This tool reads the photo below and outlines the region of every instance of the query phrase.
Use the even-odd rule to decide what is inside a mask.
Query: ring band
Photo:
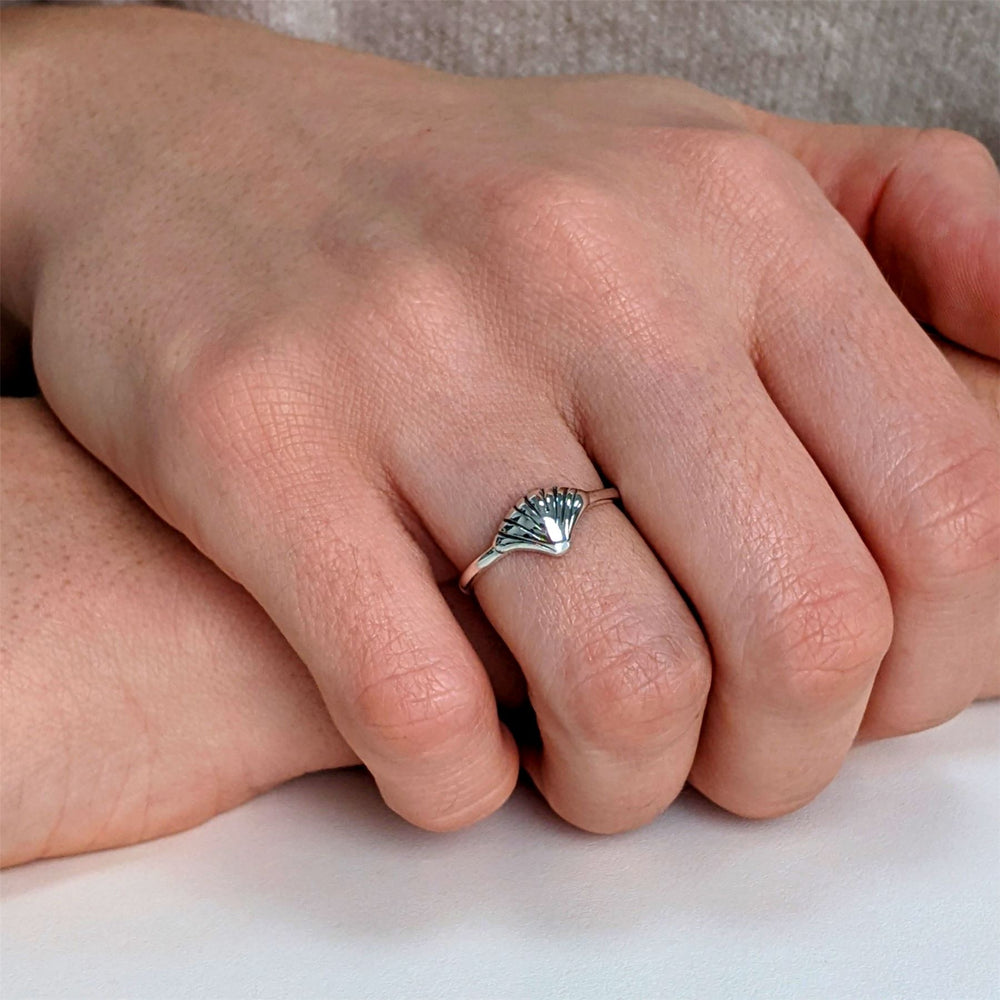
[[[569,487],[554,487],[550,490],[542,489],[524,497],[504,518],[491,545],[464,570],[459,581],[460,589],[467,594],[476,576],[507,553],[518,550],[534,551],[553,556],[563,555],[569,548],[572,529],[585,509],[621,498],[619,491],[613,487],[590,491],[577,490]]]

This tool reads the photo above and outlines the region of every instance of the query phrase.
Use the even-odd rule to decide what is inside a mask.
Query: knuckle
[[[871,732],[879,738],[890,738],[922,732],[936,727],[952,719],[971,703],[975,693],[970,693],[967,699],[957,704],[954,697],[948,696],[933,704],[923,702],[919,704],[902,702],[881,707],[876,718],[866,722]]]
[[[768,139],[753,133],[719,130],[702,139],[691,163],[697,178],[719,196],[714,202],[731,210],[743,210],[752,205],[764,205],[773,208],[790,203],[793,192],[799,188],[798,180],[800,169],[796,161]],[[753,214],[758,217],[763,214],[759,211]]]
[[[410,821],[421,828],[434,833],[448,833],[468,827],[488,817],[502,805],[505,799],[492,790],[490,794],[485,794],[479,799],[470,803],[456,802],[453,794],[447,798],[442,797],[436,802],[432,801],[419,815],[409,816]]]
[[[570,722],[584,742],[615,752],[648,754],[657,751],[688,731],[701,715],[712,679],[709,653],[701,637],[664,634],[626,612],[609,621],[605,616],[584,640],[583,650],[584,672],[570,690]]]
[[[514,273],[550,283],[572,281],[574,293],[585,287],[594,288],[595,276],[613,269],[617,255],[616,250],[628,228],[626,208],[621,197],[606,185],[579,172],[552,167],[524,169],[493,182],[489,192],[488,229]]]
[[[433,659],[401,668],[363,684],[353,695],[354,710],[361,726],[377,735],[383,753],[393,758],[435,757],[446,753],[456,740],[465,739],[483,724],[487,709],[480,693],[461,683],[461,676],[454,664]]]
[[[952,129],[932,127],[920,130],[917,134],[914,144],[914,150],[918,156],[939,156],[950,161],[958,159],[984,162],[989,165],[994,165],[993,157],[986,145],[971,135]]]
[[[721,130],[701,140],[686,161],[689,188],[693,191],[694,223],[702,238],[719,250],[716,259],[732,291],[745,295],[762,295],[771,287],[793,287],[810,281],[822,269],[815,261],[817,221],[823,217],[822,196],[816,190],[802,164],[763,137],[748,133]]]
[[[450,332],[465,319],[469,307],[454,269],[434,254],[398,249],[385,254],[383,259],[371,266],[352,328],[359,328],[365,335],[360,346],[370,349],[371,340],[370,329],[374,318],[378,327],[391,332],[393,338],[410,336],[420,337],[421,345],[439,329]]]
[[[757,654],[761,674],[757,679],[766,693],[777,702],[813,707],[854,696],[873,678],[878,665],[888,649],[892,634],[892,612],[887,587],[879,575],[852,567],[799,577],[776,588],[778,596],[771,596],[771,607],[758,625]]]
[[[515,764],[500,780],[483,780],[484,775],[479,768],[458,767],[446,770],[439,780],[422,789],[420,803],[412,803],[406,814],[409,820],[422,828],[435,832],[449,832],[470,826],[495,812],[509,797],[517,781],[518,769]]]
[[[628,338],[635,352],[661,359],[665,352],[662,324],[655,310],[661,279],[650,266],[650,231],[635,202],[635,196],[628,185],[612,185],[601,175],[608,170],[606,163],[571,169],[552,167],[523,169],[514,177],[495,184],[486,226],[490,236],[490,260],[522,303],[540,303],[545,315],[560,315],[560,328],[573,335],[557,335],[543,343],[534,334],[537,317],[508,331],[537,359],[533,374],[547,387],[563,383],[565,379],[587,378],[600,367],[609,370],[638,369],[621,349],[622,338]]]
[[[720,130],[703,137],[698,144],[704,147],[712,169],[726,175],[757,179],[770,176],[776,163],[785,161],[788,157],[773,142],[757,133],[737,130]]]
[[[227,479],[257,478],[263,467],[286,466],[324,440],[324,421],[317,417],[326,400],[320,365],[309,343],[305,322],[286,318],[266,323],[251,331],[245,330],[210,338],[176,370],[160,397],[154,401],[160,423],[171,428],[171,435],[161,435],[173,450],[164,457],[177,463],[195,457]]]
[[[913,586],[919,589],[942,584],[946,585],[986,571],[1000,569],[1000,450],[987,445],[952,449],[934,471],[910,492],[904,511],[902,530],[902,550],[907,553],[908,571]]]
[[[215,452],[238,441],[248,443],[260,430],[259,425],[265,411],[262,405],[260,365],[258,359],[232,356],[219,357],[213,352],[209,357],[202,355],[184,372],[176,387],[176,410],[188,431],[199,439],[201,444]]]
[[[791,793],[778,790],[771,792],[750,796],[734,791],[728,796],[722,798],[718,803],[729,812],[747,819],[758,820],[775,819],[797,811],[810,803],[818,796],[825,786],[821,786],[804,792]]]

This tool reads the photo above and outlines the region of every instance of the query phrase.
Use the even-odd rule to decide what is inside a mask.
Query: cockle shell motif
[[[561,555],[569,549],[571,531],[585,506],[585,501],[580,492],[566,487],[555,487],[550,490],[541,489],[523,498],[505,518],[494,540],[493,549],[498,553],[521,549],[537,551],[552,555]]]

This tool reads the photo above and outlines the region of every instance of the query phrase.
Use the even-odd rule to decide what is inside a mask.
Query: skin
[[[5,866],[39,858],[117,846],[182,830],[286,780],[314,770],[357,765],[358,760],[333,725],[309,673],[252,598],[217,569],[69,437],[41,399],[0,400],[0,443],[4,473],[0,483],[0,611],[4,625],[0,641],[0,749],[5,767],[0,789],[0,861]],[[447,585],[442,591],[486,666],[500,705],[514,707],[526,701],[523,680],[509,655],[472,600]]]
[[[945,721],[994,684],[1000,657],[1000,431],[916,321],[983,355],[1000,355],[1000,215],[997,168],[981,145],[957,133],[810,125],[763,114],[673,80],[637,78],[466,80],[171,10],[4,11],[3,306],[32,329],[36,373],[50,407],[77,440],[255,599],[306,667],[336,728],[398,814],[427,829],[451,830],[488,815],[510,795],[521,761],[557,813],[596,833],[629,829],[658,815],[688,779],[720,806],[745,816],[774,816],[805,804],[833,778],[854,739],[904,734]],[[476,583],[479,605],[524,672],[543,747],[520,750],[500,719],[488,672],[439,587],[488,544],[500,516],[525,490],[556,483],[597,488],[601,470],[625,499],[587,514],[563,559],[511,555]]]
[[[3,455],[0,585],[0,750],[5,764],[0,789],[0,862],[5,866],[39,858],[123,845],[185,829],[290,778],[315,770],[355,765],[359,760],[336,731],[308,671],[253,600],[162,521],[68,436],[42,401],[36,398],[0,401],[0,449]],[[524,677],[474,602],[448,584],[441,589],[488,670],[499,705],[515,709],[525,704]],[[944,354],[985,410],[1000,423],[1000,364],[942,342]]]

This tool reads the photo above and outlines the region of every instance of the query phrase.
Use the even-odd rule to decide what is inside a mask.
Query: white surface
[[[1000,909],[1000,704],[981,704],[933,733],[855,749],[839,779],[814,803],[796,815],[765,823],[735,820],[688,791],[657,823],[634,833],[606,839],[582,834],[555,820],[532,791],[522,788],[498,815],[470,830],[442,837],[412,829],[385,810],[365,775],[355,770],[302,779],[188,833],[132,848],[29,865],[3,875],[2,996],[6,1000],[34,997],[223,998],[545,998],[676,997],[975,1000],[1000,996],[998,913]]]

